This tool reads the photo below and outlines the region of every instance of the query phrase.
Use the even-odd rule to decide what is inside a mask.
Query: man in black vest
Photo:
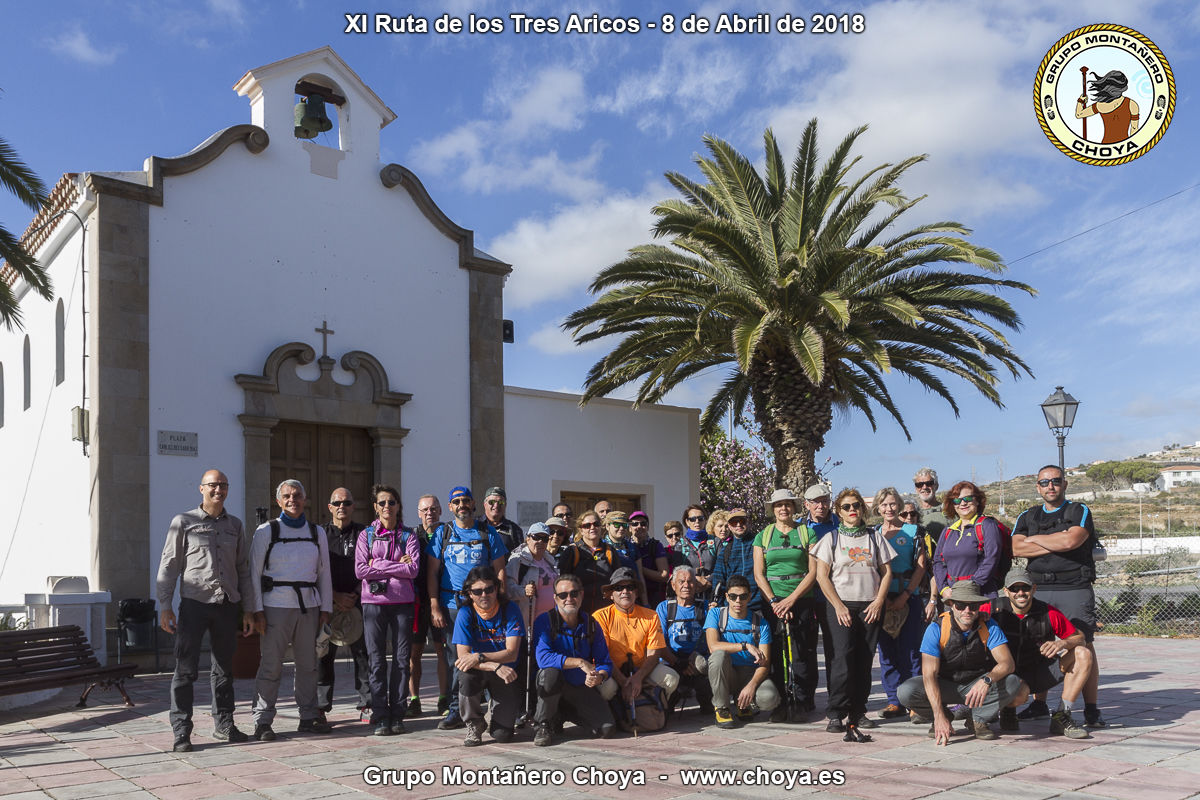
[[[328,506],[330,521],[324,525],[328,540],[334,611],[347,611],[360,606],[361,581],[356,578],[354,564],[357,539],[364,526],[352,519],[355,503],[352,493],[345,487],[339,487],[332,492]],[[318,664],[318,700],[320,708],[318,719],[326,721],[325,714],[332,710],[335,674],[335,661],[339,647],[329,642],[325,654],[320,656]],[[354,684],[358,696],[357,705],[359,710],[369,707],[371,698],[367,677],[368,668],[365,639],[361,637],[348,647],[354,666]]]
[[[1060,610],[1083,635],[1092,657],[1092,668],[1083,686],[1085,726],[1104,727],[1105,723],[1097,704],[1099,666],[1093,643],[1096,622],[1093,584],[1096,574],[1093,553],[1096,539],[1093,518],[1086,504],[1066,500],[1067,481],[1061,468],[1048,464],[1039,470],[1035,487],[1045,503],[1023,511],[1013,526],[1012,544],[1014,556],[1027,558],[1027,570],[1038,585],[1042,600]],[[1036,700],[1018,716],[1023,719],[1043,717],[1049,713],[1044,701]]]
[[[1090,738],[1086,730],[1076,724],[1072,716],[1072,710],[1092,669],[1091,652],[1085,647],[1084,635],[1057,609],[1034,597],[1037,588],[1028,571],[1014,567],[1005,578],[1005,598],[998,599],[983,608],[1004,632],[1014,656],[1016,673],[1030,690],[1044,698],[1049,689],[1060,683],[1064,684],[1059,707],[1051,717],[1050,733],[1077,739]],[[1007,731],[1020,730],[1016,709],[1024,699],[1024,692],[1000,712],[1001,728]]]
[[[940,744],[947,744],[954,731],[944,705],[960,703],[971,709],[973,729],[976,739],[991,740],[998,736],[986,724],[1025,689],[1014,672],[1014,659],[1003,632],[997,624],[980,613],[981,606],[988,601],[974,581],[962,580],[954,585],[947,600],[948,610],[930,624],[921,643],[922,674],[905,681],[898,689],[899,702],[924,717],[934,719],[928,735]]]

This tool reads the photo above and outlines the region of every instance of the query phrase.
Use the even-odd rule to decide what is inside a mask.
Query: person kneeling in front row
[[[728,607],[709,609],[705,623],[707,642],[710,653],[707,666],[717,725],[723,729],[736,726],[730,707],[731,696],[736,704],[738,721],[751,721],[757,711],[772,712],[779,704],[781,699],[777,686],[769,679],[771,636],[770,626],[760,614],[749,610],[751,591],[748,579],[742,575],[735,575],[729,579],[725,595]]]
[[[963,580],[956,583],[946,599],[949,609],[930,624],[924,635],[920,649],[922,654],[922,674],[909,679],[899,686],[898,695],[901,703],[924,717],[934,719],[928,735],[940,744],[947,744],[953,733],[951,721],[944,705],[961,703],[971,709],[974,734],[977,739],[988,740],[998,737],[986,724],[999,710],[1028,689],[1014,673],[1015,664],[1005,636],[998,624],[980,613],[981,606],[988,601],[974,581]]]
[[[611,738],[616,728],[611,710],[598,690],[613,671],[605,637],[593,618],[579,614],[583,596],[582,581],[573,574],[559,576],[554,585],[555,608],[539,616],[534,623],[535,654],[539,670],[536,681],[537,695],[535,746],[553,745],[554,730],[561,725],[560,714],[573,722],[590,730],[599,738]]]
[[[463,584],[466,604],[457,615],[452,641],[457,653],[456,668],[460,673],[460,705],[467,728],[465,746],[480,746],[485,728],[483,702],[484,691],[488,692],[493,702],[491,725],[492,736],[498,743],[511,740],[519,708],[516,663],[525,631],[518,606],[505,597],[496,571],[490,566],[476,566],[470,570]]]

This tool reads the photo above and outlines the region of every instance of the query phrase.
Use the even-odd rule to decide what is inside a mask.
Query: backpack
[[[665,726],[667,721],[667,711],[663,696],[663,690],[658,687],[650,687],[634,700],[633,716],[631,729],[636,732],[650,732],[662,730]]]
[[[549,633],[552,641],[556,641],[563,631],[563,619],[556,608],[549,612]],[[595,619],[590,615],[580,615],[586,617],[585,628],[582,639],[585,646],[585,652],[590,658],[591,650],[591,643],[595,636]],[[574,646],[574,641],[572,638],[572,646],[577,654],[578,648]],[[578,656],[573,654],[574,658]]]
[[[309,539],[297,538],[281,539],[281,523],[277,518],[269,521],[270,531],[270,539],[264,559],[263,572],[260,576],[260,584],[262,592],[266,593],[277,587],[292,587],[296,593],[301,613],[308,613],[303,597],[302,588],[318,588],[318,584],[313,581],[286,581],[276,580],[272,576],[265,574],[269,565],[270,554],[275,545],[281,543],[300,543],[309,542],[320,550],[315,524],[308,521]]]
[[[757,647],[760,643],[760,626],[762,619],[760,612],[753,612],[750,621],[752,640],[752,644]],[[726,606],[721,608],[719,615],[718,626],[718,634],[723,637],[728,626],[729,618],[729,608]]]
[[[950,611],[941,613],[939,621],[940,626],[939,647],[944,650],[948,642],[953,631]],[[989,630],[987,625],[988,615],[981,612],[977,622],[977,634],[984,645],[987,645],[989,634]]]
[[[611,568],[615,569],[618,565],[614,553],[614,548],[606,542],[601,541],[601,546],[605,553],[606,558]],[[578,565],[581,558],[581,551],[580,546],[576,545],[572,547],[572,572]]]
[[[1004,577],[1011,568],[1013,559],[1012,546],[1012,534],[1010,529],[998,519],[980,513],[977,518],[975,524],[975,535],[978,551],[981,555],[984,549],[983,540],[983,519],[991,519],[996,523],[1001,541],[1000,555],[992,576],[998,583],[1003,581]],[[946,528],[939,539],[937,547],[940,551],[951,530],[961,530],[961,519],[956,521]]]

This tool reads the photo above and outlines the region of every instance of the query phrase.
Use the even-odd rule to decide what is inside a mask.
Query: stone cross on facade
[[[327,341],[328,335],[334,334],[335,330],[328,329],[326,320],[323,320],[322,327],[314,329],[317,332],[322,334],[322,358],[327,358]]]

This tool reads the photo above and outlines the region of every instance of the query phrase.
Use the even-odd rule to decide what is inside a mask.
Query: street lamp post
[[[1055,392],[1050,395],[1041,405],[1047,424],[1056,437],[1059,451],[1059,468],[1065,472],[1064,449],[1067,432],[1073,425],[1079,402],[1069,394],[1064,391],[1062,386],[1057,386]]]

